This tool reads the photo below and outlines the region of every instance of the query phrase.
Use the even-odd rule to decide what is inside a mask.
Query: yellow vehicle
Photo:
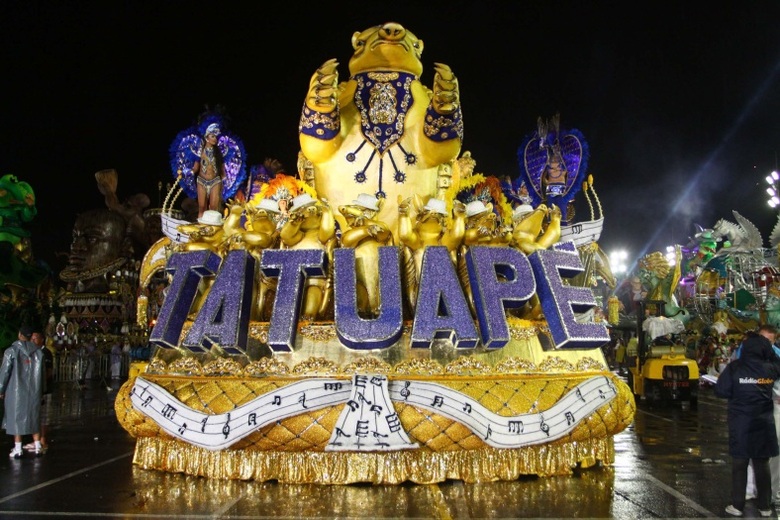
[[[629,368],[628,384],[637,399],[642,399],[648,402],[666,402],[671,401],[688,402],[691,408],[696,408],[698,403],[699,371],[697,361],[686,356],[686,347],[679,339],[679,333],[683,328],[681,321],[679,327],[673,327],[679,332],[656,335],[665,330],[647,330],[647,319],[660,317],[664,320],[674,320],[674,318],[666,318],[664,314],[664,300],[651,300],[640,303],[639,316],[646,316],[645,320],[637,320],[637,334],[638,342],[635,366]]]

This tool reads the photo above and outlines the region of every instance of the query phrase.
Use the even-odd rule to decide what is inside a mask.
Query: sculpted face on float
[[[538,295],[556,348],[594,348],[610,340],[606,325],[599,323],[579,323],[574,315],[597,305],[589,288],[567,286],[563,280],[577,275],[583,268],[574,243],[566,242],[547,250],[539,250],[529,256],[509,247],[474,246],[467,253],[468,274],[476,305],[478,332],[456,272],[449,261],[447,249],[441,246],[427,247],[422,263],[419,296],[427,304],[416,307],[410,345],[414,348],[430,348],[436,338],[449,338],[457,349],[473,348],[480,344],[488,349],[501,348],[511,340],[505,310],[523,306],[534,294]],[[184,347],[194,351],[207,350],[217,343],[228,353],[243,353],[247,339],[252,301],[252,284],[257,263],[248,252],[237,250],[229,253],[220,267],[220,257],[208,250],[174,254],[166,267],[173,280],[149,341],[164,348],[177,348],[184,323],[203,277],[216,276],[206,300],[182,343]],[[377,318],[367,319],[358,316],[356,295],[354,248],[336,249],[334,270],[335,302],[335,327],[338,338],[345,347],[357,350],[385,349],[400,340],[403,329],[401,274],[397,247],[380,247],[379,264],[381,291],[383,298],[382,312]],[[264,276],[279,278],[266,344],[275,352],[288,352],[294,349],[305,278],[324,276],[327,270],[325,253],[320,250],[270,250],[263,254],[259,267]]]
[[[85,212],[79,215],[74,223],[68,265],[61,275],[62,279],[68,281],[79,281],[85,284],[84,292],[104,292],[108,290],[107,282],[104,275],[118,266],[130,255],[130,243],[126,231],[126,222],[122,216],[107,209],[98,209]]]

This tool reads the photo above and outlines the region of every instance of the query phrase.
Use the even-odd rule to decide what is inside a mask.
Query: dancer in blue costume
[[[218,112],[209,112],[200,118],[198,125],[186,129],[177,135],[170,148],[170,162],[173,174],[188,197],[198,199],[198,219],[207,209],[222,212],[224,201],[232,198],[243,184],[246,177],[246,153],[242,141],[228,130],[227,119]]]

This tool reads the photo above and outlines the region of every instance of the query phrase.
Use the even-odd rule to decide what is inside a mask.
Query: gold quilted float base
[[[140,467],[214,478],[264,481],[273,480],[289,483],[347,484],[352,483],[397,484],[403,482],[430,483],[453,479],[476,482],[517,479],[521,475],[569,475],[575,467],[590,467],[596,464],[611,465],[614,461],[613,435],[622,431],[634,420],[635,402],[628,386],[611,372],[597,370],[585,364],[586,368],[555,373],[538,372],[497,375],[446,376],[397,375],[391,377],[437,382],[471,397],[494,413],[507,416],[547,410],[579,384],[595,376],[605,376],[611,380],[617,391],[615,398],[600,407],[565,436],[554,441],[508,449],[493,448],[466,426],[434,412],[401,402],[392,403],[404,429],[418,449],[383,452],[330,452],[325,449],[345,405],[331,406],[302,413],[262,427],[224,450],[213,451],[176,439],[161,428],[156,422],[133,407],[130,394],[136,378],[130,380],[120,389],[115,404],[118,420],[129,433],[138,438],[134,461]],[[190,408],[210,414],[221,414],[306,377],[272,376],[261,377],[185,376],[147,373],[141,375]]]
[[[611,437],[533,446],[517,449],[497,449],[485,447],[479,449],[441,452],[422,450],[383,453],[327,452],[297,452],[230,449],[215,452],[195,447],[180,441],[153,437],[142,437],[137,441],[134,463],[143,468],[220,479],[267,481],[273,480],[284,483],[346,484],[368,482],[375,484],[398,484],[409,481],[419,484],[429,484],[454,479],[469,483],[514,480],[523,475],[537,475],[542,476],[569,475],[575,467],[590,467],[598,463],[610,465],[614,462],[614,445]]]

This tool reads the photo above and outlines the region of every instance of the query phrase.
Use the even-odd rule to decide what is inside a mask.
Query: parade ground
[[[614,518],[618,519],[681,518],[729,518],[724,509],[730,502],[730,461],[727,453],[726,402],[713,396],[711,387],[701,389],[698,409],[690,410],[679,405],[653,406],[640,402],[632,426],[614,437],[616,457],[613,466],[576,469],[571,476],[549,477],[526,476],[514,481],[474,483],[451,481],[430,485],[406,484],[393,486],[364,484],[339,486],[293,485],[280,483],[215,480],[141,469],[133,465],[134,440],[116,421],[113,403],[120,381],[110,382],[93,380],[83,390],[73,383],[58,383],[49,406],[49,451],[38,459],[27,453],[21,460],[0,457],[0,519],[44,518],[205,519],[273,519],[296,518],[328,519],[411,518],[462,519],[553,518]],[[744,518],[759,517],[754,500],[747,502]],[[6,435],[3,449],[11,451],[11,437]]]

